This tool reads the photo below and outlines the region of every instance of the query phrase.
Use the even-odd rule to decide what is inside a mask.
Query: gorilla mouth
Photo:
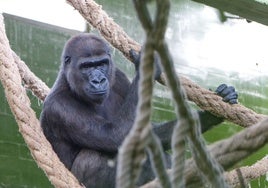
[[[102,90],[104,91],[100,91],[92,92],[92,91],[88,93],[87,97],[91,100],[90,101],[96,104],[100,104],[105,100],[103,99],[107,98],[107,90]]]
[[[100,91],[92,92],[92,90],[89,94],[89,95],[102,96],[107,94],[107,90],[102,90],[104,91]]]
[[[104,90],[102,91],[90,92],[90,95],[103,95],[107,94],[107,90]]]

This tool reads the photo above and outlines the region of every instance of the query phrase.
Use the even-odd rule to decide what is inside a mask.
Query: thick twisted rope
[[[147,129],[150,119],[150,114],[152,91],[153,49],[155,49],[158,53],[165,71],[168,75],[167,82],[172,92],[172,94],[175,104],[176,114],[184,124],[177,127],[173,134],[172,141],[173,145],[172,150],[174,151],[175,159],[179,158],[183,158],[185,154],[184,139],[187,139],[190,144],[191,148],[196,164],[203,176],[207,178],[212,187],[228,187],[223,178],[222,170],[216,161],[206,151],[204,142],[201,137],[200,129],[196,128],[195,122],[199,123],[198,118],[193,119],[190,109],[184,101],[183,93],[180,87],[180,83],[175,74],[172,60],[170,57],[169,52],[164,40],[165,33],[170,5],[168,0],[160,0],[156,1],[157,10],[155,14],[156,16],[153,22],[151,18],[144,1],[134,0],[134,2],[138,16],[147,34],[144,51],[144,58],[148,61],[142,61],[141,82],[140,86],[141,90],[139,97],[138,112],[134,126],[134,132],[137,134],[130,134],[126,139],[121,149],[122,151],[120,156],[118,174],[126,181],[121,181],[121,177],[118,180],[120,187],[134,187],[133,179],[138,175],[136,173],[134,177],[129,176],[135,165],[127,164],[135,160],[136,153],[134,153],[135,148],[141,148],[135,143],[139,143],[138,136],[143,130],[147,130],[144,139],[149,135]],[[175,160],[172,161],[172,166],[174,170],[172,174],[173,176],[172,187],[184,187],[183,178],[181,175],[177,178],[178,169],[183,170],[182,166],[184,165]],[[171,184],[165,185],[159,180],[165,188]],[[133,149],[129,150],[132,145],[136,145]],[[179,145],[183,147],[181,153],[180,149]],[[183,160],[179,160],[179,162],[184,162]],[[157,170],[159,166],[155,166]],[[129,178],[130,179],[124,178],[124,176]],[[169,182],[168,177],[166,182]],[[147,76],[145,78],[145,72]]]
[[[180,77],[182,84],[187,92],[188,97],[191,101],[192,100],[198,104],[200,102],[200,107],[208,110],[217,115],[221,116],[221,113],[224,112],[224,114],[228,112],[224,117],[232,121],[233,118],[237,124],[244,126],[244,127],[249,126],[257,122],[266,117],[267,116],[257,114],[250,110],[245,108],[244,107],[239,105],[232,106],[226,105],[228,106],[223,106],[227,103],[221,102],[221,98],[217,96],[213,93],[207,90],[203,89],[198,86],[187,79],[183,77]],[[43,99],[46,95],[47,93],[47,89],[43,89],[45,88],[40,84],[33,84],[36,85],[37,90],[41,95],[39,96],[45,96],[39,98]],[[25,137],[35,137],[31,134],[33,134],[37,137],[39,137],[38,129],[35,130],[38,132],[27,132],[27,126],[24,131],[25,132],[21,131],[22,134],[25,134]],[[32,79],[35,83],[35,77],[31,78],[31,74],[29,76],[26,70],[25,75],[26,76],[31,79],[29,79],[24,80],[25,78],[26,77],[22,76],[25,86],[30,85],[31,85],[31,81],[29,80]],[[93,14],[94,16],[96,10],[100,11],[100,13],[103,12],[98,4],[99,8],[91,11],[90,6],[85,7],[83,8],[89,9],[88,14]],[[43,167],[38,163],[40,167],[44,168],[47,174],[48,174],[49,171],[54,171],[53,168],[48,165],[44,165]],[[55,177],[50,177],[51,181],[54,179],[54,185],[59,184],[59,186],[62,181],[63,180],[57,180],[57,176],[55,175],[58,173],[54,173]],[[3,69],[4,70],[7,71],[3,68],[3,64],[2,49],[1,51],[0,67],[1,73]],[[122,51],[127,52],[123,54],[128,54],[129,49],[131,49],[127,47],[132,45],[129,44],[125,44],[125,46],[128,46]],[[198,99],[201,95],[205,97],[206,100],[209,99],[209,101],[201,101]],[[118,29],[114,31],[110,31],[110,32],[114,33],[118,32],[120,37],[120,33]],[[68,182],[68,176],[64,176],[65,182]],[[22,66],[19,63],[18,66],[20,70],[25,70],[20,68],[24,66]],[[49,160],[54,161],[49,157],[45,159],[45,161]],[[100,26],[99,30],[107,29],[109,30],[109,28],[101,28]],[[191,91],[193,88],[195,91],[191,93],[187,90]],[[216,107],[217,111],[213,112],[215,110],[214,107],[216,103]],[[130,47],[133,49],[136,49],[134,43],[134,47]],[[61,175],[59,175],[59,179],[62,179]],[[226,159],[226,157],[222,157],[221,159]],[[24,119],[24,123],[25,122],[29,121]],[[43,149],[47,152],[49,150],[45,149]],[[1,74],[1,81],[3,77],[2,75]],[[53,162],[51,162],[52,167],[53,166]],[[1,41],[1,45],[3,46],[3,44]],[[12,59],[8,59],[9,62]],[[69,183],[71,187],[73,185]],[[39,145],[37,148],[40,149]],[[15,116],[17,115],[13,112]],[[39,97],[38,93],[36,96],[38,96]],[[222,109],[222,111],[220,110],[218,109]],[[93,21],[94,23],[94,20],[90,20]],[[19,114],[18,111],[17,114]],[[20,124],[19,127],[21,127]],[[50,156],[50,154],[47,155]],[[230,119],[228,118],[231,117]]]
[[[226,170],[231,167],[236,163],[244,159],[268,143],[268,118],[255,125],[243,130],[229,138],[215,143],[209,146],[208,150],[222,166]],[[195,163],[193,159],[188,159],[186,162],[184,174],[187,187],[200,187],[203,181],[200,176]],[[254,175],[254,172],[245,172],[247,168],[244,171],[244,167],[241,167],[242,171],[242,175],[245,180],[253,179],[261,176],[266,174],[268,168],[268,164],[263,162],[268,160],[265,158],[255,164],[253,167],[258,168],[258,173]],[[225,175],[227,182],[231,185],[236,185],[240,183],[236,178],[232,178],[228,176],[228,172],[226,172]],[[159,187],[159,181],[155,180],[141,187],[142,188],[152,188]],[[171,175],[170,169],[167,173]],[[234,173],[232,171],[232,176]]]
[[[118,161],[117,180],[117,187],[120,188],[135,187],[135,182],[139,175],[140,169],[144,156],[144,151],[148,144],[154,142],[152,133],[150,119],[151,121],[151,114],[153,83],[152,76],[153,78],[153,51],[148,42],[145,46],[145,53],[142,55],[140,67],[139,97],[139,100],[137,108],[137,113],[133,127],[120,149]],[[165,168],[163,168],[161,172],[165,172]],[[157,156],[161,156],[161,154]]]
[[[240,132],[236,134],[230,138],[218,142],[209,147],[209,150],[216,159],[222,166],[224,169],[228,169],[236,163],[247,157],[265,145],[268,141],[268,119],[265,120]],[[187,184],[194,184],[196,180],[200,182],[201,180],[196,170],[194,170],[194,164],[191,160],[187,162],[188,169],[187,167],[186,173],[188,174],[186,180]]]
[[[246,108],[243,106],[238,104],[236,105],[230,105],[222,101],[222,98],[218,96],[214,93],[208,90],[202,88],[188,79],[184,77],[180,76],[181,83],[187,94],[187,98],[197,104],[201,108],[208,111],[217,116],[222,117],[243,127],[247,127],[257,123],[267,117],[266,115],[258,114],[251,110]],[[130,59],[129,52],[131,48],[140,52],[141,46],[127,35],[119,25],[115,23],[99,5],[92,0],[66,0],[69,4],[79,11],[82,16],[94,27],[98,29],[104,38],[109,42],[116,48],[120,50],[128,59]],[[166,84],[166,77],[163,73],[159,82]]]
[[[265,157],[258,161],[254,164],[250,166],[246,166],[235,169],[229,172],[226,172],[225,175],[228,182],[230,182],[230,185],[232,185],[232,187],[236,187],[242,184],[242,185],[247,185],[250,180],[256,179],[262,176],[263,175],[267,174],[268,170],[268,156]],[[247,186],[243,186],[245,187]]]
[[[135,187],[135,181],[139,175],[141,163],[144,157],[144,150],[149,141],[150,126],[151,108],[151,101],[153,84],[152,80],[153,68],[153,64],[151,61],[153,58],[153,51],[147,51],[147,53],[142,57],[140,65],[139,95],[139,99],[137,109],[137,113],[133,127],[128,135],[124,141],[121,148],[119,152],[117,174],[117,187],[122,188]]]
[[[14,62],[14,60],[4,28],[4,23],[2,14],[0,17],[0,78],[4,88],[6,97],[12,112],[14,115],[16,120],[19,127],[19,130],[23,136],[24,139],[30,150],[33,157],[37,163],[44,171],[53,185],[56,187],[60,187],[64,188],[69,187],[81,187],[76,179],[65,167],[60,161],[57,156],[54,152],[50,144],[46,139],[42,131],[38,120],[36,117],[35,112],[31,109],[30,105],[30,101],[26,93],[25,89],[21,86],[22,81],[19,75],[19,70],[17,66]]]
[[[189,106],[185,102],[184,94],[181,85],[180,81],[176,75],[173,61],[170,55],[167,45],[164,40],[158,40],[159,37],[164,38],[165,31],[154,38],[157,38],[156,49],[159,54],[165,72],[167,76],[167,82],[172,94],[175,106],[175,111],[177,115],[183,124],[179,123],[175,129],[172,136],[172,151],[174,151],[174,156],[172,162],[173,175],[172,187],[184,187],[183,181],[181,174],[177,175],[178,171],[183,169],[184,164],[178,162],[184,162],[183,158],[185,155],[184,139],[187,139],[188,143],[190,143],[190,148],[192,152],[196,165],[205,178],[206,177],[209,184],[213,187],[228,187],[225,181],[224,181],[221,168],[214,158],[212,158],[209,152],[207,152],[205,144],[201,135],[199,118],[198,120],[197,115],[192,113]],[[169,1],[164,1],[158,0],[157,2],[162,12],[169,12]],[[159,22],[155,27],[157,28],[162,26],[163,22]],[[181,148],[177,146],[182,146],[182,151],[180,151]],[[168,17],[164,18],[167,20]],[[180,159],[178,161],[175,159]]]
[[[49,92],[50,89],[48,87],[45,83],[32,73],[25,63],[24,63],[16,53],[12,51],[12,53],[14,60],[17,65],[18,66],[20,75],[23,81],[24,85],[25,88],[31,90],[34,95],[38,98],[43,101]]]
[[[152,132],[151,125],[151,110],[152,106],[153,84],[154,62],[154,50],[155,36],[154,32],[152,28],[146,28],[147,24],[142,24],[145,29],[147,38],[145,43],[143,52],[141,55],[140,69],[139,96],[139,100],[137,108],[137,113],[133,127],[130,133],[125,140],[120,150],[119,155],[117,177],[117,187],[121,188],[134,187],[135,185],[135,181],[139,175],[141,164],[142,159],[144,156],[144,150],[147,146],[149,152],[151,161],[154,166],[155,172],[161,183],[163,187],[170,187],[170,182],[168,177],[166,173],[165,166],[163,160],[163,152],[160,144],[157,139]],[[143,4],[142,8],[146,11],[146,7],[143,2],[137,0],[133,2],[135,3],[137,12],[139,13],[140,5]],[[157,15],[163,13],[157,12]]]
[[[138,51],[140,50],[140,45],[135,41],[129,37],[128,36],[121,27],[114,22],[107,14],[107,13],[103,11],[101,5],[99,5],[92,0],[86,0],[82,1],[76,0],[67,0],[67,2],[80,12],[80,13],[85,19],[86,21],[91,20],[94,22],[89,22],[92,26],[98,29],[105,39],[111,43],[115,48],[120,49],[124,49],[123,54],[130,59],[129,52],[132,49]]]

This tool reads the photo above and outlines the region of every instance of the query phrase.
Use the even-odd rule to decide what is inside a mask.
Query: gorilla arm
[[[176,120],[168,122],[159,124],[153,124],[153,128],[155,133],[159,138],[163,146],[164,150],[169,150],[171,147],[171,139],[174,127],[176,125],[177,121],[178,120]],[[203,133],[215,126],[223,122],[225,118],[218,117],[214,115],[207,111],[202,111],[200,110],[197,112],[198,114],[201,126],[201,133]],[[216,92],[218,95],[222,97],[225,102],[232,104],[237,104],[238,95],[233,86],[228,86],[225,84],[221,84],[221,85],[217,87]]]
[[[154,132],[158,137],[160,140],[165,151],[171,149],[171,140],[174,127],[177,123],[178,120],[175,120],[171,121],[163,123],[153,123],[153,128]],[[221,118],[215,116],[209,112],[205,111],[197,111],[198,114],[201,126],[201,133],[203,133],[210,129],[214,126],[219,124],[223,122],[224,120],[225,119]]]

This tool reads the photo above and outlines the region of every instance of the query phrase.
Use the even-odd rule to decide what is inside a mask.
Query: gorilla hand
[[[162,72],[161,64],[160,62],[160,58],[159,56],[155,51],[154,56],[154,66],[155,64],[154,70],[155,68],[154,75],[154,79],[157,80],[159,79]],[[138,53],[136,53],[136,51],[132,49],[129,52],[131,59],[133,59],[133,62],[135,66],[136,71],[138,71],[140,65],[141,57],[141,51]]]
[[[224,99],[223,100],[223,101],[231,104],[237,104],[238,102],[238,95],[233,86],[227,86],[226,84],[222,84],[218,86],[215,92]]]
[[[129,52],[131,59],[132,59],[135,66],[136,71],[138,71],[140,63],[141,53],[142,52],[137,53],[135,50],[131,49]]]

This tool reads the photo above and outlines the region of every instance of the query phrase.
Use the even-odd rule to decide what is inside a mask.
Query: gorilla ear
[[[65,56],[64,58],[64,62],[65,64],[69,64],[71,61],[71,57],[69,56]]]

